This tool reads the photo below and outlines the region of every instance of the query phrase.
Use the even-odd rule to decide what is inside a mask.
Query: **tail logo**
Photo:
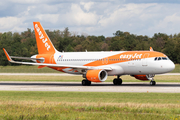
[[[42,41],[47,49],[48,52],[50,48],[50,46],[47,42],[47,38],[45,38],[43,34],[37,24],[35,24],[35,28],[39,35],[39,37]]]

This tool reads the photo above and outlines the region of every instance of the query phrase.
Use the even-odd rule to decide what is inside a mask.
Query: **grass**
[[[49,69],[51,68],[46,67],[39,69],[38,70],[37,66],[31,66],[21,65],[19,66],[0,66],[0,73],[62,73],[60,72],[55,70]],[[170,73],[180,73],[180,65],[178,64],[177,63],[175,69]]]
[[[180,102],[179,97],[180,99],[180,94],[174,93],[114,93],[102,93],[96,92],[98,93],[82,92],[26,92],[20,91],[16,92],[12,91],[0,91],[0,118],[3,119],[101,119],[99,120],[106,119],[139,119],[175,119],[180,119]]]
[[[171,70],[171,73],[180,73],[180,64],[175,64],[175,68],[172,72]]]
[[[81,82],[83,78],[82,77],[82,76],[53,76],[24,76],[23,75],[19,76],[13,75],[15,76],[5,76],[1,75],[0,77],[0,81],[27,81],[32,82],[30,81],[37,82],[35,81],[39,82],[37,81],[44,82]],[[180,82],[180,76],[178,75],[175,76],[171,75],[158,75],[154,77],[155,81],[158,82]],[[142,81],[138,80],[133,77],[127,75],[125,76],[120,77],[122,78],[123,82],[150,82],[148,81]],[[107,80],[104,82],[112,82],[113,79],[117,77],[115,76],[108,76]]]
[[[38,66],[31,66],[22,65],[18,66],[0,66],[0,73],[61,73],[61,72],[51,69],[47,67],[46,67],[39,69],[38,70]]]
[[[115,119],[120,120],[131,120],[129,119],[138,120],[150,120],[154,119],[158,120],[165,119],[177,120],[180,119],[180,93],[120,93],[80,92],[50,92],[30,91],[32,92],[24,91],[0,91],[0,119],[6,119],[10,120],[21,119],[21,120],[26,119],[54,120],[55,119],[86,120],[84,119],[113,120]],[[56,82],[71,81],[81,82],[83,76],[0,76],[0,81],[35,81]],[[48,68],[37,69],[37,66],[17,66],[19,67],[9,66],[4,67],[0,66],[0,72],[9,73],[17,73],[21,72],[26,73],[52,73],[57,72]],[[180,82],[180,76],[161,76],[157,75],[159,76],[155,76],[155,80],[158,82]],[[122,76],[123,82],[139,82],[135,78],[128,76]],[[113,76],[109,76],[107,80],[108,82],[112,82]],[[176,71],[180,70],[180,65],[176,65]],[[50,70],[53,72],[48,72]]]

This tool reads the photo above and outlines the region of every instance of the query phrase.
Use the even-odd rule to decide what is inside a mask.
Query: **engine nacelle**
[[[145,81],[148,80],[152,80],[155,75],[131,75],[134,77],[139,80]]]
[[[94,82],[102,82],[106,80],[108,75],[107,76],[107,72],[105,70],[99,69],[97,70],[88,70],[86,74],[87,81],[88,80]]]

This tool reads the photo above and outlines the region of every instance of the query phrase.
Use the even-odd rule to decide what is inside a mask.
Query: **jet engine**
[[[136,78],[137,79],[144,81],[148,80],[152,80],[155,75],[153,74],[150,74],[146,75],[130,75]]]
[[[106,71],[101,69],[96,69],[98,70],[88,70],[84,76],[87,80],[94,82],[102,82],[106,80],[108,75],[107,76],[107,72]]]

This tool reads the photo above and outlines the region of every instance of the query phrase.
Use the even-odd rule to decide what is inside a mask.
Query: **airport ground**
[[[3,119],[136,119],[169,119],[176,120],[180,119],[180,75],[175,73],[163,75],[158,75],[154,78],[157,82],[157,86],[150,86],[149,82],[139,81],[129,76],[123,76],[124,83],[120,86],[115,86],[111,83],[114,76],[108,78],[107,82],[102,83],[98,84],[95,83],[90,86],[81,86],[82,77],[56,73],[55,74],[49,73],[44,74],[39,71],[39,74],[31,73],[21,73],[21,74],[14,72],[12,75],[9,71],[5,73],[0,73],[0,118]]]

